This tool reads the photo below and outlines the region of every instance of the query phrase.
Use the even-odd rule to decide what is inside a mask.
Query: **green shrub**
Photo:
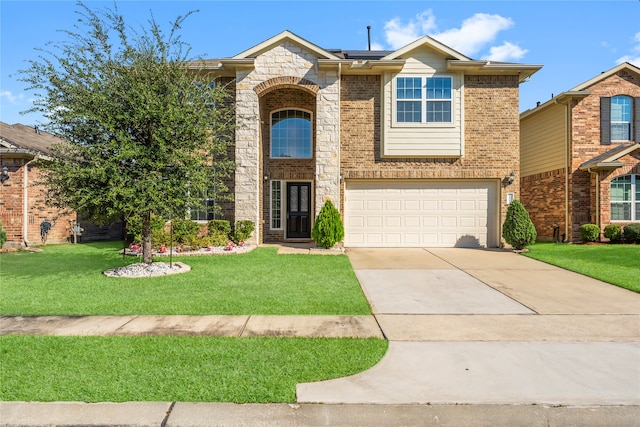
[[[188,219],[176,218],[172,218],[173,233],[174,241],[180,244],[192,246],[197,240],[197,235],[200,230],[200,225],[196,222]]]
[[[1,249],[7,240],[7,236],[6,231],[5,232],[2,228],[2,224],[0,221],[0,247]]]
[[[640,223],[633,223],[625,225],[623,234],[625,242],[640,242]]]
[[[243,242],[249,239],[254,229],[254,223],[249,220],[242,220],[235,223],[232,239],[234,243],[239,244],[237,243]]]
[[[207,226],[210,236],[216,235],[218,234],[222,234],[228,237],[231,233],[231,226],[229,220],[212,220],[208,222]]]
[[[535,242],[537,235],[536,230],[530,218],[528,213],[524,207],[518,200],[514,200],[510,204],[508,208],[503,226],[502,236],[508,244],[517,250],[521,250],[526,246]]]
[[[330,200],[328,200],[321,209],[313,227],[311,235],[315,242],[320,246],[326,248],[330,248],[340,241],[344,238],[344,229],[340,215],[338,211]]]
[[[604,237],[605,237],[611,240],[609,241],[615,242],[619,242],[622,238],[622,228],[620,225],[616,224],[608,224],[604,229]]]
[[[580,236],[583,242],[594,242],[598,240],[600,236],[600,227],[595,224],[583,224],[579,230]]]

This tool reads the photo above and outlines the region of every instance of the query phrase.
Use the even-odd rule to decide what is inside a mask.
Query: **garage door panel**
[[[497,187],[494,183],[474,181],[403,181],[347,182],[345,196],[345,246],[396,247],[400,246],[417,247],[495,246],[497,233],[493,224],[497,209],[496,193]]]

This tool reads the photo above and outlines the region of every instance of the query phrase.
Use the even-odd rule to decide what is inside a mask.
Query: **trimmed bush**
[[[211,220],[207,225],[209,233],[210,245],[213,246],[225,246],[227,245],[231,235],[231,226],[229,220]]]
[[[604,229],[604,237],[609,239],[610,241],[615,242],[619,242],[622,238],[622,228],[620,225],[616,224],[608,224]]]
[[[510,204],[508,208],[503,226],[502,236],[508,244],[517,250],[521,250],[526,246],[535,243],[537,233],[528,213],[522,204],[518,200],[514,200]]]
[[[600,235],[600,227],[595,224],[583,224],[579,230],[580,236],[583,242],[594,242],[598,240]]]
[[[253,222],[249,220],[244,220],[240,221],[237,221],[234,226],[234,230],[232,238],[233,242],[237,244],[245,241],[250,238],[255,226]]]
[[[640,242],[640,223],[633,223],[625,226],[623,234],[625,242]]]
[[[215,234],[219,234],[221,233],[228,237],[231,233],[231,226],[229,220],[210,220],[207,225],[209,232],[210,237]]]
[[[2,228],[2,224],[0,221],[0,248],[2,248],[4,244],[5,244],[7,240],[7,236],[6,231],[5,232]]]
[[[313,227],[311,235],[315,242],[320,246],[329,249],[344,238],[344,228],[341,219],[340,214],[331,201],[329,199],[321,209]]]
[[[172,220],[174,241],[178,243],[193,246],[197,241],[197,235],[200,230],[200,226],[197,222],[187,219],[177,218],[173,218]]]

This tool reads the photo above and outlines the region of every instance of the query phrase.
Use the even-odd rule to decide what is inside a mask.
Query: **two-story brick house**
[[[231,187],[236,195],[233,205],[225,210],[230,220],[253,220],[257,225],[254,237],[257,243],[309,240],[314,219],[326,200],[331,200],[341,212],[345,225],[345,247],[431,247],[476,246],[497,247],[501,245],[501,227],[510,197],[519,197],[519,181],[512,178],[519,172],[519,84],[542,67],[538,66],[473,60],[426,36],[397,51],[349,51],[321,48],[287,31],[230,58],[214,59],[192,64],[195,69],[212,74],[235,92],[237,123],[234,152],[236,169]]]
[[[603,228],[610,223],[626,224],[640,221],[640,68],[628,63],[623,63],[566,92],[561,93],[547,102],[521,114],[521,185],[522,201],[529,213],[541,239],[580,240],[579,227],[590,222]]]

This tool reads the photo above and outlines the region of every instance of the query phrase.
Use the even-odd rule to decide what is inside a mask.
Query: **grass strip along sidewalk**
[[[386,352],[387,342],[380,339],[276,338],[242,338],[185,336],[77,337],[6,335],[0,337],[1,376],[0,399],[6,401],[210,401],[248,403],[295,402],[295,384],[345,376],[366,370],[377,363]],[[17,252],[0,255],[0,315],[33,315],[252,314],[295,315],[306,314],[357,315],[370,314],[370,309],[346,256],[277,255],[275,248],[259,248],[247,254],[174,258],[191,266],[190,273],[162,277],[129,279],[104,277],[102,270],[139,261],[118,255],[119,243],[94,243],[88,244],[44,247],[42,253]]]
[[[295,387],[297,383],[322,380],[350,375],[368,369],[381,359],[387,348],[387,342],[379,339],[272,338],[176,337],[63,337],[40,336],[0,336],[1,371],[0,400],[7,401],[82,401],[88,402],[161,401],[263,403],[280,402],[295,402]]]
[[[634,244],[606,244],[590,245],[543,243],[528,246],[529,252],[523,254],[529,257],[615,285],[636,292],[640,292],[640,245]]]

